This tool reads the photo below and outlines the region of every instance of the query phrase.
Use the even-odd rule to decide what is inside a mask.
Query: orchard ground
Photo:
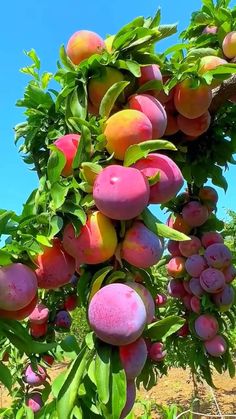
[[[168,376],[164,376],[159,380],[157,385],[148,391],[144,390],[138,391],[134,411],[134,417],[141,419],[146,409],[152,409],[149,418],[156,419],[164,419],[167,417],[161,410],[160,406],[168,406],[175,405],[179,408],[179,412],[190,410],[194,389],[189,369],[185,371],[181,369],[174,368],[169,371]],[[222,415],[233,415],[236,419],[236,378],[230,379],[228,373],[221,375],[215,373],[212,378],[217,389],[213,390],[206,384],[198,387],[200,401],[195,403],[195,411],[202,413],[202,419],[207,415],[219,415],[214,399],[215,396]],[[7,391],[3,386],[0,386],[0,408],[9,406],[11,401]],[[66,369],[67,364],[60,363],[48,370],[51,380],[55,379],[59,374]],[[182,418],[189,418],[188,413]]]

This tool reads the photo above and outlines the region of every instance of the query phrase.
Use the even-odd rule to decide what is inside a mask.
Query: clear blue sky
[[[139,15],[149,16],[154,14],[159,5],[162,10],[162,23],[168,23],[179,22],[179,32],[187,25],[192,11],[199,9],[201,3],[200,0],[150,0],[146,1],[134,0],[94,0],[90,1],[70,0],[65,1],[59,0],[41,0],[37,2],[30,0],[12,1],[4,1],[1,5],[0,30],[1,39],[0,74],[0,140],[1,144],[0,163],[0,208],[13,209],[19,213],[23,203],[29,194],[37,185],[36,177],[21,160],[14,143],[13,126],[24,119],[22,110],[15,107],[15,101],[22,96],[27,79],[18,69],[28,64],[27,57],[23,55],[23,50],[35,49],[41,59],[43,70],[55,71],[59,47],[62,43],[66,44],[69,38],[78,29],[89,29],[99,33],[103,38],[107,34],[113,34],[124,24]],[[236,210],[236,167],[232,165],[226,176],[229,184],[229,188],[226,196],[220,191],[219,215],[224,216],[223,207]],[[177,37],[173,36],[160,45],[161,50],[177,41]],[[155,211],[159,217],[160,213],[157,205]]]

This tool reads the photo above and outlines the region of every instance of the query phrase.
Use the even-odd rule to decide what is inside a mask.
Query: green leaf
[[[69,190],[69,186],[64,185],[58,182],[54,182],[52,186],[50,191],[53,202],[53,209],[56,210],[61,207],[64,203],[68,192]]]
[[[80,83],[80,84],[76,86],[72,93],[70,95],[69,100],[69,104],[71,112],[71,116],[83,119],[85,119],[87,115],[87,100],[85,87],[83,83]]]
[[[69,419],[75,404],[78,392],[86,367],[88,360],[93,354],[87,347],[84,347],[80,353],[77,357],[72,363],[67,372],[65,376],[65,380],[59,392],[57,400],[57,409],[58,419]]]
[[[63,44],[60,48],[59,53],[60,59],[62,63],[65,67],[66,68],[69,70],[75,71],[75,67],[74,65],[69,58],[66,53],[64,45]]]
[[[47,172],[49,181],[53,184],[59,180],[61,173],[66,163],[66,158],[62,151],[61,151],[53,145],[49,158],[47,166]]]
[[[91,151],[91,133],[89,129],[85,126],[81,126],[81,135],[78,148],[75,156],[73,161],[72,168],[74,169],[79,168],[83,161],[88,161]]]
[[[33,62],[35,66],[39,71],[40,69],[40,60],[36,53],[37,52],[33,49],[29,50],[31,51],[24,51],[25,55],[29,57]]]
[[[158,30],[160,34],[158,38],[158,40],[160,40],[170,36],[176,33],[177,31],[177,24],[171,24],[167,25],[162,25],[158,26]]]
[[[64,204],[61,208],[61,209],[64,213],[68,213],[72,214],[78,218],[81,221],[82,225],[85,225],[87,220],[86,214],[82,208],[72,202],[67,201]]]
[[[0,235],[5,233],[5,228],[8,222],[12,217],[14,215],[15,215],[14,211],[11,211],[3,210],[2,214],[0,216]]]
[[[158,80],[152,80],[147,82],[138,88],[137,93],[141,93],[146,92],[152,90],[158,91],[162,90],[163,86],[162,82]]]
[[[113,266],[108,266],[99,270],[93,277],[92,281],[92,285],[90,295],[89,300],[90,302],[92,298],[101,287],[102,283],[107,275],[113,268]]]
[[[95,362],[95,376],[97,388],[98,396],[100,400],[103,404],[107,404],[109,400],[110,396],[109,382],[110,380],[110,372],[111,350],[111,345],[100,344],[97,348],[97,352]]]
[[[121,82],[114,83],[107,91],[103,97],[103,98],[100,104],[99,110],[99,114],[103,117],[109,117],[111,111],[117,99],[123,90],[128,86],[130,82],[128,81],[119,81]]]
[[[112,400],[112,419],[119,419],[126,402],[126,378],[124,370],[121,365],[119,354],[119,350],[117,348],[113,348],[111,362],[111,372],[112,384],[111,388]],[[116,396],[119,395],[119,397]]]
[[[58,234],[61,230],[63,226],[63,219],[61,217],[57,216],[53,216],[50,220],[50,224],[49,222],[50,228],[50,236],[49,234],[50,239],[51,239]]]
[[[155,217],[147,207],[142,213],[142,218],[144,222],[144,223],[152,232],[158,236],[170,239],[177,241],[183,241],[190,240],[190,238],[186,235],[178,231],[173,229],[162,223]]]
[[[129,147],[128,148],[125,154],[124,161],[123,165],[127,167],[132,165],[133,164],[138,160],[145,157],[152,151],[154,151],[162,149],[175,151],[176,147],[170,142],[166,140],[150,140],[137,144],[133,145]]]
[[[1,249],[0,250],[0,266],[5,266],[11,263],[12,262],[11,255],[11,254],[6,251],[5,251]]]
[[[172,315],[174,316],[169,316],[147,326],[147,330],[145,332],[145,336],[152,339],[156,341],[164,340],[165,339],[169,336],[173,334],[181,328],[185,322],[185,319],[182,318],[178,316]]]
[[[157,171],[156,174],[152,175],[154,176],[148,177],[148,179],[149,185],[151,186],[159,182],[160,180],[160,171]]]
[[[10,392],[12,384],[12,380],[11,373],[8,367],[6,366],[1,362],[0,363],[0,381]]]

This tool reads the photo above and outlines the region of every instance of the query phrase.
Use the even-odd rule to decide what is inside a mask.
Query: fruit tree
[[[189,26],[180,34],[180,42],[161,53],[158,46],[158,41],[177,32],[176,25],[162,25],[160,9],[153,18],[138,17],[104,40],[91,30],[78,29],[61,49],[56,75],[40,71],[40,61],[33,49],[26,54],[33,62],[22,70],[31,77],[23,96],[16,104],[25,109],[25,121],[15,127],[16,140],[25,163],[37,172],[39,184],[26,201],[21,214],[2,209],[0,215],[0,234],[8,236],[0,252],[0,329],[1,333],[0,364],[0,379],[14,397],[12,406],[0,412],[3,418],[103,418],[121,419],[130,416],[138,386],[149,388],[168,370],[168,353],[173,353],[180,366],[189,365],[193,373],[213,386],[212,371],[235,373],[231,355],[232,343],[230,331],[235,325],[235,291],[233,283],[236,273],[231,252],[224,242],[223,222],[216,217],[218,194],[207,182],[227,190],[223,169],[234,163],[236,114],[236,8],[229,8],[229,0],[202,0],[202,9],[193,13]],[[77,305],[85,308],[89,331],[81,344],[70,332]],[[51,384],[48,371],[55,359],[70,359],[68,369]],[[149,203],[170,212],[166,224],[161,223],[150,210]]]

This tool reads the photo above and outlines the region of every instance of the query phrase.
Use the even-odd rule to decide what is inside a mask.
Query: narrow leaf
[[[163,149],[176,151],[176,147],[171,142],[164,140],[150,140],[137,144],[133,145],[129,147],[128,148],[125,154],[124,162],[124,166],[129,166],[133,164],[138,160],[144,157],[147,157],[148,153],[152,151]]]
[[[119,81],[121,82],[114,83],[108,90],[104,96],[101,102],[99,109],[99,114],[103,117],[108,117],[118,97],[124,89],[125,89],[127,85],[128,87],[129,81]]]

